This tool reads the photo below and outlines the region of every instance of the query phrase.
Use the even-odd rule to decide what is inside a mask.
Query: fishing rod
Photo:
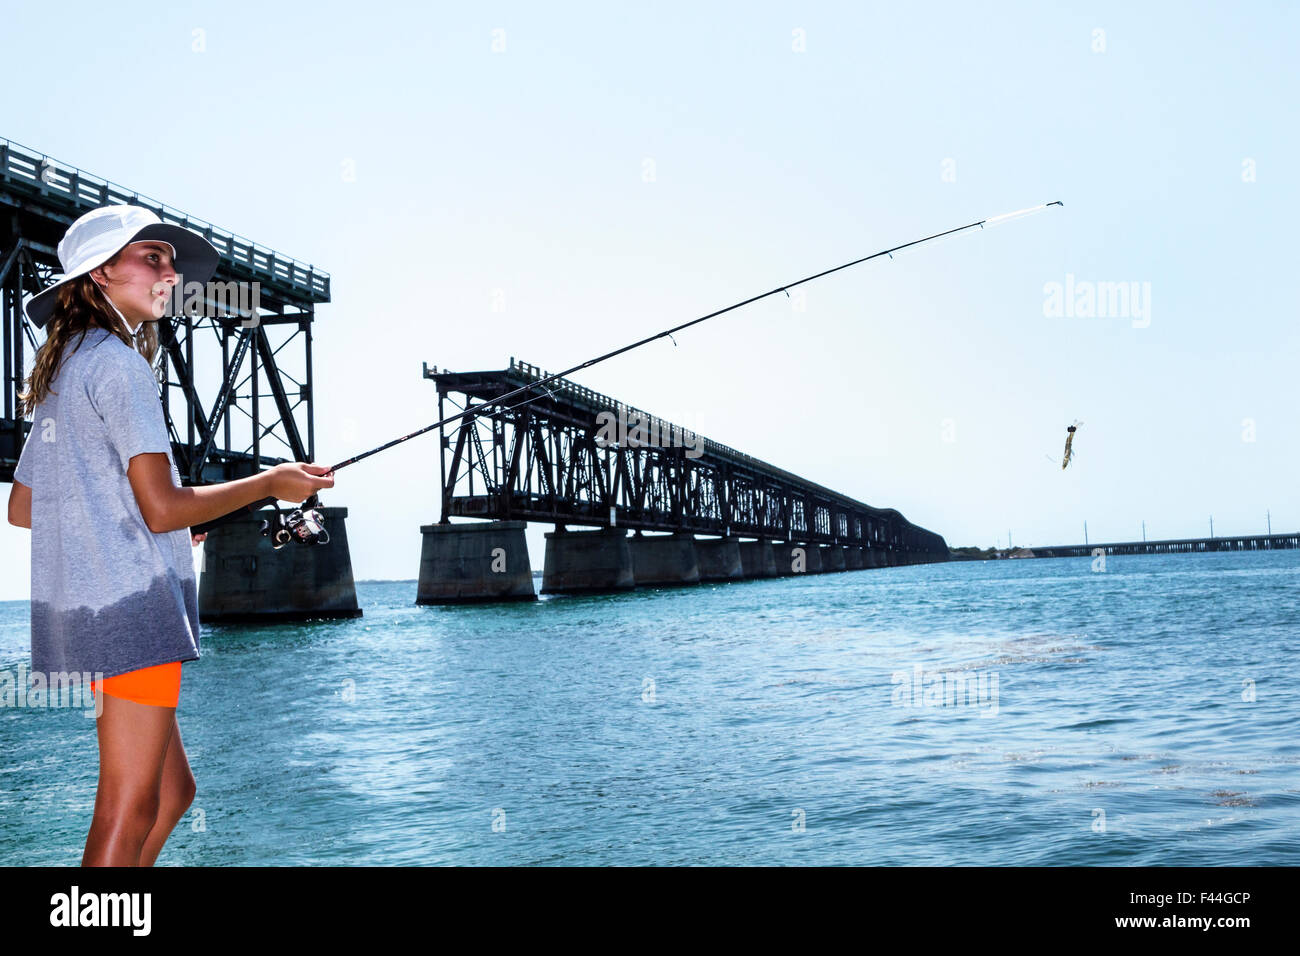
[[[622,354],[716,317],[782,292],[788,295],[790,289],[862,263],[914,247],[971,230],[994,226],[1063,204],[1058,200],[977,221],[885,249],[789,283],[649,336],[510,391],[494,399],[486,400],[418,430],[336,464],[328,470],[329,474],[439,427],[464,419],[475,417],[516,397]],[[191,529],[194,534],[202,533],[226,521],[271,505],[276,507],[276,520],[282,526],[276,530],[264,521],[262,533],[274,535],[277,548],[294,539],[310,544],[328,542],[328,536],[323,527],[323,521],[313,507],[319,502],[314,494],[287,518],[281,517],[276,497],[267,497]],[[526,402],[499,409],[503,413],[541,398],[539,394]]]

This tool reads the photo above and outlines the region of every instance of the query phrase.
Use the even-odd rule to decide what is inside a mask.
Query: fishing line
[[[333,474],[339,470],[408,440],[450,423],[477,416],[518,396],[622,354],[682,330],[782,292],[789,296],[789,290],[798,286],[883,256],[893,257],[894,253],[974,229],[995,226],[1056,206],[1063,206],[1062,201],[1053,201],[970,223],[876,252],[797,280],[654,334],[508,392],[496,398],[468,406],[460,412],[331,466],[327,474]],[[308,510],[319,502],[315,493],[284,521],[291,521],[298,515],[298,528],[289,530],[305,543],[316,543],[311,525],[319,522],[319,513]],[[193,533],[201,533],[228,520],[276,503],[279,499],[268,497],[191,529]],[[503,413],[526,403],[500,408]],[[535,401],[543,396],[539,395],[528,401]],[[278,505],[275,512],[280,519]],[[263,534],[269,533],[264,526]]]

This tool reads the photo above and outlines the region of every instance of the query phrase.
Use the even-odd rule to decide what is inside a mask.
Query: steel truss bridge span
[[[538,388],[536,396],[513,400],[519,407],[488,411],[441,427],[441,522],[455,517],[546,522],[557,524],[729,536],[830,545],[853,545],[896,554],[907,563],[948,560],[948,548],[942,536],[908,522],[898,511],[870,506],[563,378]],[[512,358],[505,370],[458,373],[424,366],[424,377],[436,382],[440,420],[473,402],[490,401],[547,376],[543,370]],[[624,441],[610,440],[610,421],[632,425]]]

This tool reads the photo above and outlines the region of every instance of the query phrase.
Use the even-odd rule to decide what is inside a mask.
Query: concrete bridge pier
[[[822,570],[826,573],[844,571],[847,565],[845,553],[846,549],[842,546],[830,545],[830,546],[820,546]]]
[[[823,554],[821,547],[818,545],[810,543],[797,545],[804,550],[807,570],[807,573],[819,574],[825,571],[822,560]]]
[[[846,570],[858,570],[864,568],[864,549],[855,545],[850,545],[845,547]]]
[[[823,569],[821,549],[818,545],[793,542],[784,542],[774,546],[778,575],[783,576],[790,576],[822,573]],[[798,557],[801,551],[802,558]]]
[[[794,548],[799,546],[792,542],[774,542],[772,546],[777,576],[791,576],[797,573],[807,573],[807,560],[803,560],[803,571],[795,572],[795,559]]]
[[[625,530],[617,528],[608,528],[589,531],[556,531],[545,534],[546,548],[541,594],[567,594],[600,593],[631,590],[635,585],[632,556]]]
[[[416,604],[423,605],[536,600],[525,536],[526,523],[521,520],[420,526],[423,542],[417,589]]]
[[[688,532],[678,532],[666,535],[652,535],[634,534],[628,541],[631,555],[634,581],[637,587],[652,586],[698,584],[701,578],[694,537]]]
[[[775,550],[772,542],[765,540],[758,540],[750,542],[746,541],[739,542],[739,548],[742,566],[742,573],[744,578],[760,578],[777,576],[778,572],[775,559]]]
[[[198,596],[199,614],[202,623],[256,623],[273,621],[361,617],[362,613],[357,601],[345,523],[348,509],[344,507],[318,507],[331,539],[326,544],[307,546],[291,543],[276,551],[269,538],[260,535],[261,521],[273,513],[269,510],[228,521],[210,530],[205,541]]]
[[[739,542],[733,537],[695,539],[694,544],[699,567],[700,582],[740,579],[744,577]]]

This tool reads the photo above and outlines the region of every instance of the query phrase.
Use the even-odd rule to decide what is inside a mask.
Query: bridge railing
[[[56,162],[47,156],[0,137],[0,181],[10,187],[19,187],[35,195],[63,200],[82,211],[116,203],[137,205],[150,209],[163,220],[201,234],[228,260],[274,281],[305,293],[315,302],[329,301],[330,277],[328,273],[251,241],[128,189],[66,164]]]

